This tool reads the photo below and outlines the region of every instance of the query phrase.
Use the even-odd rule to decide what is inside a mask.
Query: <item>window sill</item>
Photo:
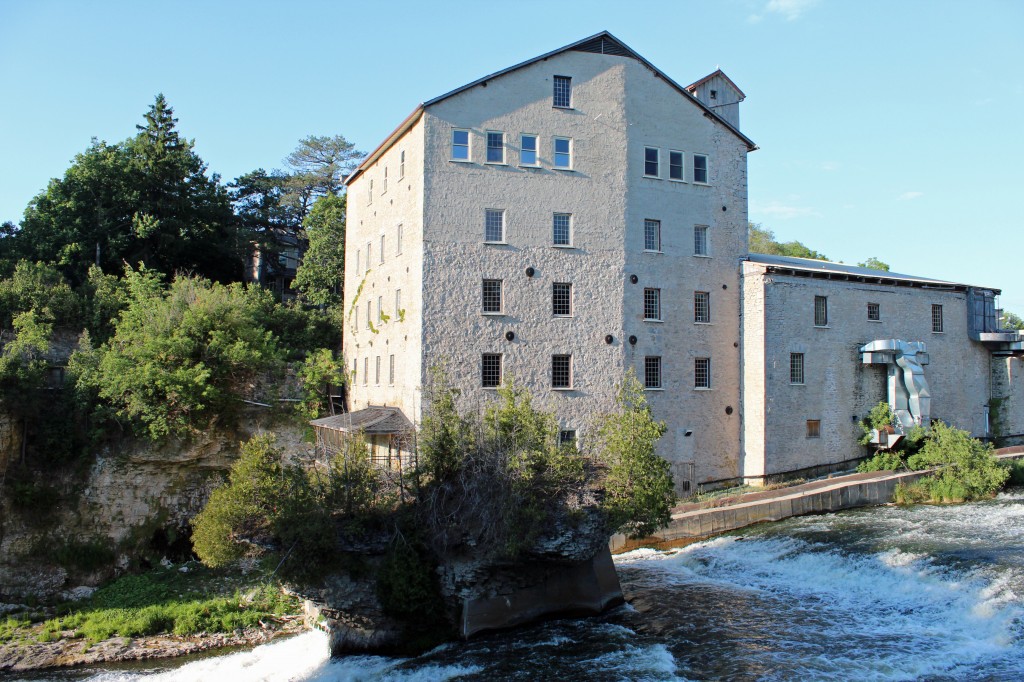
[[[482,316],[495,317],[505,316],[505,312],[487,312],[485,311],[480,313]]]
[[[943,334],[946,332],[942,331],[934,331],[933,329],[932,334]]]
[[[879,324],[883,321],[879,320],[875,320],[869,319],[867,321],[871,323],[877,323]]]
[[[481,389],[484,390],[493,391],[497,391],[500,387],[501,386],[482,386]]]
[[[575,169],[571,167],[566,167],[552,166],[552,170],[568,172],[575,172]]]
[[[552,316],[553,319],[573,319],[574,315],[570,314],[566,315],[554,314]]]
[[[670,177],[668,181],[683,184],[689,184],[686,180],[673,178]]]
[[[643,322],[659,323],[659,324],[664,322],[663,320],[659,319],[648,318],[644,318]]]
[[[826,330],[832,328],[828,325],[814,325],[813,328]]]
[[[472,163],[474,162],[470,159],[458,159],[450,158],[449,160],[450,162],[459,163]]]
[[[788,385],[795,386],[806,386],[806,384],[804,383],[798,383],[790,382],[790,384]]]
[[[711,256],[707,254],[695,254],[697,253],[691,255],[696,258],[702,258],[709,259],[713,256]]]
[[[552,105],[552,108],[558,110],[565,110],[570,111],[574,109],[572,106],[568,106]]]
[[[652,179],[661,180],[661,179],[660,175],[649,175],[645,174],[641,177],[648,179]]]
[[[698,321],[694,321],[695,326],[696,325],[705,326],[712,326],[715,324],[708,321],[709,322]]]
[[[486,245],[506,245],[509,244],[505,241],[484,241],[483,244]]]
[[[645,392],[664,392],[665,389],[660,387],[645,387]]]
[[[693,391],[705,392],[709,392],[713,390],[712,388],[708,387],[694,387]]]
[[[562,249],[573,249],[578,248],[575,246],[570,244],[566,245],[557,244],[553,244],[551,248]]]
[[[528,164],[521,163],[517,165],[521,168],[534,169],[541,169],[542,167],[540,163]]]
[[[707,187],[712,185],[711,184],[707,182],[702,182],[694,181],[690,184],[692,184],[696,186],[703,186]]]
[[[549,390],[560,392],[570,392],[574,390],[576,390],[572,387],[553,387]]]
[[[485,165],[490,165],[507,166],[508,164],[504,161],[485,161]]]
[[[662,254],[665,253],[661,250],[656,250],[644,249],[644,253],[657,254]]]

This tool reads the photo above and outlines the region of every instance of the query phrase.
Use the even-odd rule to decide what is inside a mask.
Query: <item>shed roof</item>
[[[747,261],[763,265],[774,271],[790,270],[813,275],[838,276],[884,284],[904,284],[938,288],[968,288],[987,289],[999,294],[1000,290],[992,288],[898,273],[820,260],[785,256],[750,253]]]
[[[309,421],[314,428],[321,428],[348,433],[361,432],[368,435],[399,434],[413,430],[413,425],[400,409],[396,407],[380,406],[370,406],[364,409],[339,415],[331,416]]]
[[[691,94],[702,84],[716,77],[720,77],[726,81],[737,93],[740,101],[745,100],[745,95],[741,89],[719,68],[719,69],[687,86],[686,88]]]
[[[690,91],[677,83],[643,57],[607,31],[602,31],[596,34],[549,52],[490,74],[422,103],[345,179],[346,186],[378,159],[399,138],[418,120],[424,109],[485,82],[496,78],[567,51],[580,51],[629,57],[638,61],[697,106],[711,119],[723,125],[743,141],[750,151],[757,149],[757,145],[712,109],[696,99]],[[732,82],[722,73],[723,77]],[[736,89],[742,95],[738,87]]]

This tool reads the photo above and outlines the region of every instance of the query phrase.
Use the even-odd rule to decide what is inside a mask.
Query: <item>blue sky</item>
[[[302,136],[342,134],[368,152],[419,103],[481,76],[607,29],[680,83],[687,84],[720,67],[747,93],[741,108],[742,130],[761,147],[749,156],[750,217],[786,240],[797,239],[836,260],[854,263],[876,255],[897,271],[1003,288],[1002,306],[1024,315],[1024,280],[1017,276],[1024,244],[1017,198],[1024,195],[1024,139],[1019,132],[1024,103],[1024,2],[985,0],[970,2],[881,2],[873,0],[725,0],[718,2],[401,2],[60,2],[49,0],[0,0],[0,220],[19,220],[26,203],[96,138],[114,142],[130,136],[157,92],[163,92],[175,109],[180,128],[213,170],[229,180],[252,169],[278,167]]]

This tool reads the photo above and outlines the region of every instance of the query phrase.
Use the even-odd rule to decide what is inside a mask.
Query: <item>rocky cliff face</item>
[[[119,445],[103,448],[84,471],[55,472],[41,483],[58,496],[51,505],[27,510],[15,504],[6,485],[0,500],[0,597],[11,599],[28,597],[51,598],[76,585],[93,585],[111,576],[114,566],[89,566],[74,554],[90,553],[112,557],[119,568],[160,559],[162,553],[189,550],[184,540],[190,519],[203,507],[212,489],[219,484],[237,456],[240,442],[263,430],[276,433],[279,445],[292,454],[303,453],[313,447],[302,440],[302,429],[292,424],[275,423],[266,415],[252,411],[235,429],[214,429],[191,442],[173,442],[157,446],[147,442],[123,440]],[[4,441],[5,427],[0,419],[0,446]],[[0,451],[12,457],[9,449]]]

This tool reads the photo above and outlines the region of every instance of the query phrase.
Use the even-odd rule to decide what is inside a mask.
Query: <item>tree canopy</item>
[[[750,253],[805,258],[819,260],[829,260],[827,256],[811,249],[798,241],[793,241],[781,243],[776,239],[773,231],[751,222],[748,226],[748,248]]]

